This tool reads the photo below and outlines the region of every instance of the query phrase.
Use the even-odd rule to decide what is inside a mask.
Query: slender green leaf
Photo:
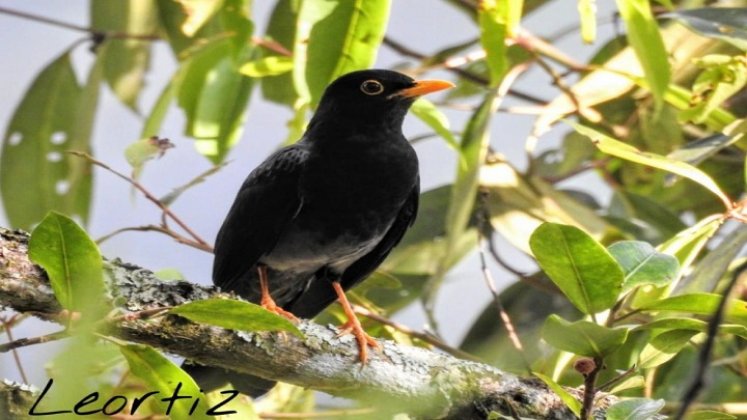
[[[114,93],[122,102],[133,110],[137,111],[137,100],[144,85],[144,79],[150,63],[150,51],[152,40],[125,37],[109,39],[104,48],[100,48],[98,52],[99,59],[104,61],[104,70],[105,78]],[[154,0],[131,0],[118,2],[90,2],[90,12],[92,27],[99,31],[123,33],[134,35],[156,35],[157,24],[156,7]]]
[[[496,87],[500,84],[508,69],[508,64],[506,44],[506,39],[508,35],[508,28],[511,11],[511,1],[507,0],[482,0],[478,12],[478,21],[480,29],[480,41],[486,53],[486,59],[490,73],[490,85]]]
[[[451,131],[448,119],[433,103],[420,97],[411,107],[411,112],[443,138],[450,147],[455,150],[459,150],[459,145],[457,139]]]
[[[222,161],[230,149],[239,139],[242,134],[250,92],[253,84],[251,79],[238,73],[236,64],[233,58],[233,48],[230,40],[223,39],[213,43],[210,47],[202,49],[183,64],[178,75],[176,84],[178,103],[184,110],[187,118],[187,134],[195,138],[198,151],[216,164]]]
[[[624,328],[608,328],[585,320],[570,322],[554,314],[548,317],[542,329],[542,338],[553,347],[579,355],[591,357],[603,357],[613,352],[623,344],[627,338],[628,330]]]
[[[317,103],[327,85],[336,78],[352,71],[369,68],[374,62],[388,22],[391,0],[334,0],[303,0],[300,7],[293,50],[294,70],[294,84],[304,102]]]
[[[455,182],[451,190],[451,196],[445,221],[446,240],[443,248],[444,254],[439,257],[436,271],[424,288],[424,298],[427,308],[432,304],[438,290],[446,272],[452,261],[451,256],[458,248],[464,237],[474,205],[478,186],[478,179],[480,167],[485,158],[489,141],[489,123],[499,100],[494,92],[489,92],[480,106],[470,119],[463,134],[461,143],[459,147],[459,160]]]
[[[742,7],[735,7],[731,8],[725,7],[706,7],[694,9],[681,10],[664,14],[663,17],[674,18],[685,25],[692,30],[705,36],[726,41],[743,50],[747,50],[747,10]]]
[[[70,60],[70,55],[66,52],[51,63],[38,75],[13,114],[4,137],[0,167],[0,190],[5,211],[11,225],[28,230],[51,210],[78,217],[85,223],[88,218],[91,196],[92,172],[90,163],[65,154],[70,150],[89,151],[91,132],[103,67],[99,60],[92,68],[84,88],[78,85]]]
[[[648,322],[635,328],[637,330],[686,330],[703,332],[707,332],[708,328],[708,322],[697,319],[689,318],[665,318]],[[718,331],[723,334],[729,334],[741,337],[747,339],[747,326],[734,324],[721,324]]]
[[[709,175],[695,167],[682,162],[669,159],[667,157],[639,150],[633,146],[619,141],[591,128],[578,124],[570,123],[576,131],[590,138],[600,151],[622,159],[661,169],[669,172],[689,179],[699,184],[719,197],[727,208],[731,208],[732,204],[730,198],[726,195]]]
[[[176,93],[175,84],[173,78],[165,87],[154,104],[143,126],[141,133],[141,138],[149,138],[153,136],[158,136],[160,128],[172,102]]]
[[[648,420],[655,416],[665,405],[664,399],[652,400],[644,398],[633,398],[617,402],[606,410],[606,420]]]
[[[174,0],[180,4],[185,14],[185,19],[181,24],[181,32],[190,38],[219,11],[225,0]]]
[[[713,156],[722,150],[745,138],[743,133],[731,136],[720,133],[689,142],[681,148],[668,154],[666,158],[686,162],[693,165],[697,165],[707,159]],[[747,125],[747,120],[740,120],[743,124]]]
[[[707,292],[714,292],[718,284],[729,268],[729,264],[736,259],[737,256],[747,242],[747,226],[740,225],[723,238],[722,242],[699,262],[693,271],[691,275],[684,279],[680,289],[682,293],[706,291]]]
[[[624,275],[621,267],[604,247],[587,234],[576,227],[552,223],[543,223],[530,237],[530,247],[541,268],[577,308],[586,314],[593,314],[612,307],[616,302],[622,286]]]
[[[251,303],[237,300],[215,298],[211,299],[190,302],[171,309],[170,313],[176,314],[197,322],[214,325],[229,329],[248,331],[287,331],[302,338],[302,333],[290,321],[259,306]]]
[[[701,411],[697,411],[691,412],[687,415],[686,420],[736,420],[738,417],[725,413],[718,412],[716,411],[703,410]]]
[[[660,32],[657,23],[652,14],[648,0],[616,0],[622,19],[626,22],[628,42],[635,52],[642,67],[650,89],[657,104],[657,109],[660,109],[664,101],[664,94],[669,84],[671,75],[667,52]]]
[[[580,417],[582,407],[581,402],[577,399],[551,378],[540,373],[536,372],[532,372],[532,374],[542,380],[553,392],[557,394],[566,405],[575,415]]]
[[[578,0],[577,5],[579,13],[581,25],[581,35],[583,42],[590,44],[594,42],[596,38],[597,29],[596,18],[596,0]]]
[[[297,27],[298,11],[300,7],[301,0],[287,0],[276,2],[267,26],[266,37],[272,40],[285,49],[292,57]],[[290,106],[294,105],[298,99],[298,94],[294,85],[293,72],[261,78],[261,88],[264,98],[270,101]],[[273,57],[283,56],[279,52],[273,51],[266,48],[261,48],[262,57]]]
[[[275,76],[287,73],[291,71],[293,67],[293,61],[291,57],[279,56],[270,56],[251,61],[250,61],[240,66],[239,72],[248,76],[258,78],[270,76]]]
[[[642,375],[635,375],[630,377],[629,377],[616,385],[611,389],[610,388],[609,393],[614,394],[618,394],[624,391],[643,388],[645,385],[645,381]]]
[[[642,369],[647,369],[655,367],[665,363],[677,355],[690,340],[694,336],[699,333],[694,331],[684,330],[673,330],[659,334],[648,342],[639,355],[637,366]]]
[[[167,206],[172,204],[185,192],[191,188],[202,183],[210,176],[220,171],[228,162],[224,162],[223,164],[217,165],[201,173],[186,183],[173,189],[173,190],[159,199],[160,202]]]
[[[96,245],[88,236],[84,230],[68,217],[52,211],[34,230],[29,241],[29,256],[31,260],[45,269],[56,297],[63,308],[73,311],[90,311],[102,301],[105,289],[103,278],[102,258]]]
[[[205,414],[209,408],[205,399],[200,397],[204,395],[192,377],[160,353],[151,347],[140,345],[120,345],[120,351],[127,361],[131,373],[145,382],[151,391],[158,391],[160,395],[167,396],[174,394],[174,390],[179,386],[181,395],[187,395],[193,397],[174,401],[169,414],[173,420],[204,419],[213,419]],[[193,413],[190,413],[192,405],[196,403],[196,408]],[[193,400],[199,398],[199,402]]]
[[[679,268],[679,264],[676,258],[670,255],[657,252],[649,243],[638,241],[621,241],[610,246],[608,250],[621,266],[625,274],[623,285],[623,292],[628,291],[638,286],[650,284],[660,287],[669,284],[676,276]]]
[[[713,293],[691,293],[671,297],[647,304],[639,309],[650,311],[668,311],[683,312],[709,316],[714,314],[722,299],[721,295]],[[735,299],[727,306],[726,321],[736,321],[743,325],[747,325],[747,302],[741,300]]]

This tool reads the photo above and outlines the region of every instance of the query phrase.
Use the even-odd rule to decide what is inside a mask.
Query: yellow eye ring
[[[363,93],[372,96],[381,94],[384,90],[384,86],[380,82],[376,80],[366,80],[361,84],[360,88]]]

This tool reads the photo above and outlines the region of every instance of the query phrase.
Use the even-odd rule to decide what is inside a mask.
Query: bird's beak
[[[423,80],[419,81],[416,81],[414,86],[401,90],[393,94],[392,96],[398,96],[408,98],[418,97],[430,93],[455,87],[455,85],[449,81],[439,80]]]

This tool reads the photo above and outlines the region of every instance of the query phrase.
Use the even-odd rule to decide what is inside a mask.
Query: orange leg
[[[361,363],[366,364],[368,355],[368,346],[381,350],[380,344],[372,337],[364,331],[349,302],[347,299],[343,289],[339,282],[335,281],[332,284],[345,313],[348,319],[348,321],[340,327],[340,332],[338,336],[346,334],[353,334],[357,340],[359,349],[359,356]]]
[[[277,305],[271,296],[269,290],[269,285],[267,273],[267,267],[263,265],[258,265],[257,267],[259,275],[261,294],[261,306],[269,311],[282,316],[292,321],[298,321],[298,318],[290,312],[286,311],[281,307]]]

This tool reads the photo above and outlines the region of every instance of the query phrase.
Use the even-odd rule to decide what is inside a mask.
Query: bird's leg
[[[347,298],[342,287],[338,281],[334,281],[332,284],[340,302],[347,317],[348,321],[339,328],[340,330],[339,336],[346,334],[353,334],[357,340],[359,349],[359,356],[361,363],[366,364],[368,356],[368,346],[381,350],[380,344],[372,337],[364,331]]]
[[[290,312],[286,311],[281,307],[276,304],[271,295],[269,289],[269,284],[266,266],[261,264],[257,266],[259,277],[261,293],[261,300],[260,305],[269,311],[282,316],[292,321],[298,321],[298,318]]]

